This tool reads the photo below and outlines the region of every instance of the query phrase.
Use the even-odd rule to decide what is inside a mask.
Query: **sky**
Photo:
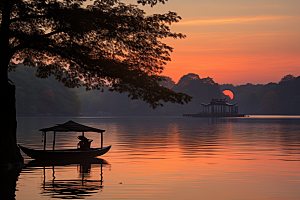
[[[216,82],[220,84],[224,84],[228,83],[236,85],[241,85],[249,83],[256,84],[266,84],[270,82],[279,82],[284,75],[291,74],[295,76],[300,76],[300,0],[183,0],[170,0],[165,4],[158,4],[152,8],[149,6],[139,6],[145,10],[147,14],[160,13],[165,13],[172,10],[182,17],[181,21],[171,26],[171,31],[183,33],[187,36],[185,39],[167,39],[163,41],[175,48],[171,56],[172,61],[166,65],[163,75],[170,76],[176,83],[184,75],[191,73],[199,74],[200,78],[211,77]],[[125,0],[128,2],[136,4],[134,0]]]

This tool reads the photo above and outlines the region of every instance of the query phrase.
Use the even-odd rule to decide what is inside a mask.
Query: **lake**
[[[17,200],[54,199],[128,199],[183,200],[254,200],[261,200],[270,199],[279,200],[300,199],[300,116],[250,116],[243,118],[217,118],[213,119],[203,118],[161,117],[135,117],[65,118],[18,118],[18,125],[17,138],[19,144],[38,149],[43,149],[42,134],[39,129],[48,127],[71,120],[89,126],[106,130],[104,134],[104,146],[112,145],[111,150],[106,154],[96,159],[80,163],[58,163],[52,162],[45,164],[37,163],[22,153],[28,166],[22,170],[18,178],[15,195]],[[56,149],[63,148],[76,148],[78,141],[77,136],[82,133],[56,133]],[[93,140],[92,147],[100,146],[100,133],[85,133],[86,137]],[[52,133],[47,133],[47,148],[52,149]]]

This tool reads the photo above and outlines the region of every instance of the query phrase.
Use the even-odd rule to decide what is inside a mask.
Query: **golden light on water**
[[[300,163],[299,132],[299,117],[291,116],[287,117],[265,116],[251,116],[246,118],[232,119],[214,119],[151,117],[105,118],[77,119],[86,125],[107,130],[105,136],[105,144],[112,145],[112,149],[106,154],[100,157],[109,164],[74,164],[59,166],[34,167],[28,168],[22,171],[17,183],[16,200],[23,200],[60,197],[64,198],[79,197],[83,199],[145,199],[166,200],[183,199],[192,200],[201,199],[224,200],[239,199],[251,200],[256,199],[299,199],[300,195],[299,189],[300,183],[299,167]],[[57,143],[62,147],[77,142],[69,139],[71,135],[60,133],[62,143]],[[34,144],[40,141],[34,137],[28,138],[23,129],[24,137],[19,137],[20,143],[24,142]],[[96,147],[99,135],[90,133],[88,137],[94,139]],[[32,119],[19,120],[20,128],[25,123]],[[34,119],[36,120],[45,121],[50,119]],[[31,130],[37,130],[33,126]],[[27,163],[29,158],[25,157]],[[89,170],[78,170],[84,168]],[[76,133],[72,137],[76,138]]]

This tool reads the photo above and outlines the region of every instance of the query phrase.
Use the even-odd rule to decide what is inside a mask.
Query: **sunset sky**
[[[220,84],[231,83],[235,85],[239,85],[248,83],[259,84],[265,84],[271,82],[279,82],[284,75],[291,74],[295,76],[300,76],[300,0],[295,0],[194,0],[169,0],[165,5],[161,4],[157,5],[152,8],[149,6],[142,7],[148,14],[157,13],[164,13],[170,11],[177,12],[182,18],[181,22],[171,26],[171,31],[184,33],[188,38],[180,40],[167,39],[165,42],[175,48],[171,56],[172,61],[168,63],[163,74],[172,78],[176,82],[184,75],[191,73],[196,73],[202,78],[209,76],[213,78],[215,82]],[[124,1],[136,4],[135,0],[128,0]]]

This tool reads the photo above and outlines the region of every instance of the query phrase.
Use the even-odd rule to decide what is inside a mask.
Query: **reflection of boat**
[[[98,129],[79,124],[75,122],[71,121],[68,121],[68,122],[54,126],[49,128],[45,128],[40,130],[44,133],[44,150],[38,150],[32,149],[19,145],[22,151],[30,157],[34,158],[35,159],[56,159],[77,158],[83,158],[94,157],[102,155],[106,153],[110,150],[111,146],[103,147],[103,132],[105,132],[105,130]],[[82,132],[82,136],[78,136],[85,138],[84,136],[84,132],[96,132],[101,133],[101,147],[99,148],[89,148],[89,147],[73,149],[55,150],[55,136],[56,132],[71,132],[69,131],[76,132]],[[51,150],[47,150],[45,149],[46,145],[46,134],[49,130],[54,132],[53,143],[53,149]]]
[[[55,160],[33,160],[25,165],[25,169],[30,170],[41,169],[43,166],[43,182],[41,186],[43,194],[52,198],[69,199],[82,199],[95,193],[96,193],[103,188],[103,166],[109,164],[105,160],[97,158],[89,158],[85,159],[71,159],[61,160],[63,159]],[[64,178],[64,173],[56,175],[55,172],[55,167],[58,166],[69,167],[66,165],[73,165],[77,163],[77,169],[80,173],[80,177],[71,179],[69,178]],[[99,179],[91,179],[90,173],[91,169],[95,169],[100,167]],[[46,170],[52,170],[52,178],[47,180],[46,179]],[[71,170],[67,170],[69,175]]]
[[[25,165],[25,168],[40,167],[59,166],[64,166],[74,164],[78,164],[82,166],[84,166],[94,164],[108,164],[108,162],[106,160],[98,158],[89,158],[83,159],[79,158],[81,159],[71,159],[47,160],[32,160]]]

